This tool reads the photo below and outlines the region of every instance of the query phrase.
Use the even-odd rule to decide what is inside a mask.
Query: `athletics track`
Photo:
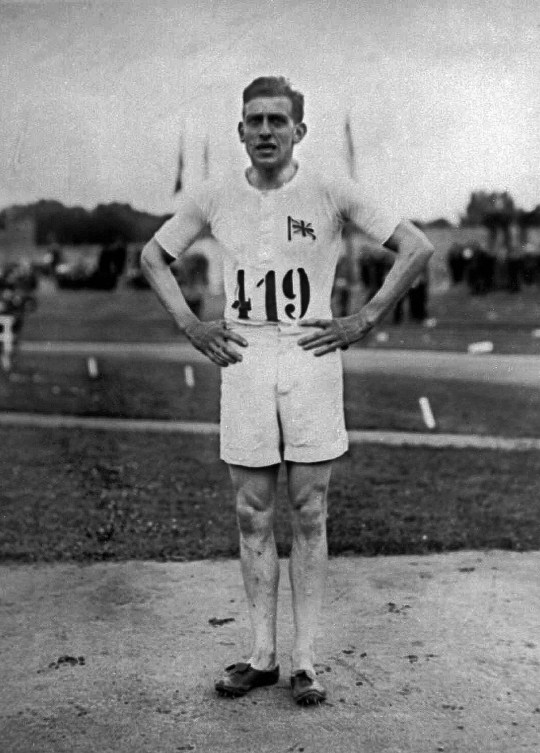
[[[466,380],[540,387],[540,357],[491,354],[482,356],[451,352],[444,352],[353,348],[343,355],[345,371],[367,373],[380,372],[412,376],[428,375],[432,377],[449,380]],[[94,430],[186,433],[215,435],[220,430],[217,424],[197,422],[107,418],[1,412],[0,425],[11,425],[56,428],[86,428]],[[87,357],[144,358],[192,363],[208,363],[207,359],[187,344],[72,342],[24,342],[20,348],[24,353],[48,355],[78,355]],[[349,431],[349,439],[352,444],[370,443],[396,445],[508,450],[540,450],[540,438],[517,438],[480,435],[379,431]]]

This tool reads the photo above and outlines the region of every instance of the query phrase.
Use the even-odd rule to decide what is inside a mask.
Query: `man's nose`
[[[271,131],[269,122],[267,118],[263,118],[261,125],[260,131],[260,135],[263,137],[270,137],[271,135]]]

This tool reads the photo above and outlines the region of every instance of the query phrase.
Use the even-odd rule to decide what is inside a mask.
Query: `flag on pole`
[[[349,177],[356,181],[357,178],[357,171],[355,150],[351,127],[350,115],[348,113],[345,120],[345,136],[346,158]]]
[[[183,182],[184,160],[184,139],[182,133],[180,137],[177,169],[176,179],[173,193],[176,194],[182,190]]]

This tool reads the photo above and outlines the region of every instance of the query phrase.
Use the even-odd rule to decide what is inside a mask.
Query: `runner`
[[[182,194],[177,214],[165,223],[143,250],[142,266],[151,285],[177,325],[195,347],[223,369],[221,403],[221,458],[228,464],[236,499],[242,570],[252,628],[253,643],[248,661],[230,665],[215,686],[221,695],[240,696],[257,686],[276,684],[279,677],[276,648],[276,621],[279,567],[273,531],[273,518],[279,467],[285,461],[293,532],[290,566],[295,630],[291,679],[292,697],[302,705],[322,702],[327,695],[314,670],[314,645],[323,596],[327,561],[326,525],[327,493],[333,460],[343,454],[348,446],[343,413],[341,350],[362,339],[404,294],[424,268],[433,250],[425,236],[412,223],[394,218],[370,203],[360,186],[349,179],[337,180],[312,172],[293,158],[294,149],[306,135],[303,113],[304,99],[282,76],[255,79],[243,92],[243,110],[238,132],[251,163],[245,172],[205,183],[200,190]],[[380,291],[356,314],[332,319],[329,302],[340,248],[342,226],[348,219],[396,253],[396,261]],[[201,322],[191,313],[168,267],[207,225],[222,247],[226,301],[225,317],[222,321]]]

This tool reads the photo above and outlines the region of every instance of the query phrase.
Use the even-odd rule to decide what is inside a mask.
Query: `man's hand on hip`
[[[228,330],[225,321],[216,321],[206,322],[196,321],[187,326],[184,330],[185,334],[193,346],[216,364],[220,366],[226,366],[242,361],[242,356],[236,349],[227,344],[229,340],[243,347],[248,345],[247,341],[239,335]]]
[[[305,350],[314,350],[314,356],[321,356],[339,349],[346,350],[349,345],[362,339],[370,332],[374,324],[361,312],[352,316],[329,319],[310,319],[299,322],[300,326],[319,328],[321,331],[315,332],[299,339],[298,344]]]

